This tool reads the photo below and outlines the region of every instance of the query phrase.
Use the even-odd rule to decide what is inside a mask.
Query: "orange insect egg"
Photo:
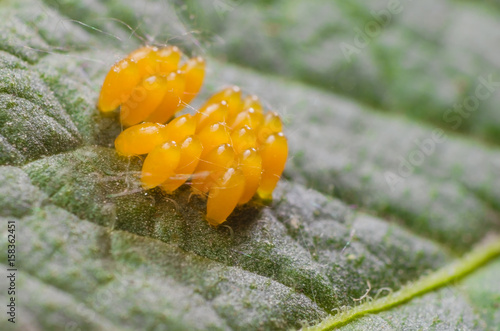
[[[115,147],[118,153],[125,156],[129,156],[147,154],[157,146],[167,141],[168,137],[165,131],[165,126],[157,123],[143,123],[128,128],[121,132],[115,140]]]
[[[225,126],[224,123],[216,123],[212,125],[207,127],[206,127],[198,133],[198,137],[204,149],[201,156],[202,158],[213,149],[220,145],[225,144],[230,144],[231,140],[230,135]]]
[[[194,115],[197,125],[197,132],[199,132],[206,127],[214,124],[218,122],[224,123],[226,120],[228,110],[226,104],[218,103],[220,104],[210,104],[203,107]]]
[[[146,121],[160,123],[164,123],[172,117],[179,109],[181,102],[181,97],[184,91],[186,82],[184,74],[180,71],[170,73],[167,77],[166,91],[162,100],[156,108],[146,119]]]
[[[209,151],[205,157],[201,158],[194,172],[192,182],[192,188],[195,193],[200,194],[207,193],[209,190],[228,168],[232,166],[235,160],[235,152],[229,144],[223,144]]]
[[[211,96],[207,101],[206,104],[210,104],[219,103],[223,101],[227,104],[228,112],[228,118],[232,118],[238,114],[242,110],[241,89],[237,86],[229,86]]]
[[[114,64],[106,76],[99,96],[98,105],[99,110],[103,112],[109,112],[115,110],[117,107],[128,99],[136,87],[141,81],[141,76],[136,64],[125,59]]]
[[[256,95],[247,95],[243,100],[243,105],[242,109],[245,110],[251,108],[252,108],[256,111],[261,113],[263,112],[263,108],[261,103],[259,99]]]
[[[171,193],[189,180],[194,194],[208,195],[207,208],[207,220],[214,227],[224,222],[238,204],[248,203],[256,193],[263,199],[271,199],[273,191],[284,170],[288,154],[288,143],[282,132],[283,125],[277,112],[265,112],[257,96],[250,95],[242,99],[241,90],[233,85],[214,94],[194,116],[188,114],[180,116],[163,125],[169,119],[198,93],[205,75],[205,61],[199,57],[190,59],[182,66],[181,70],[177,70],[182,54],[177,47],[158,48],[146,46],[131,53],[128,58],[116,64],[106,78],[99,101],[99,106],[106,111],[121,104],[120,120],[124,126],[131,126],[122,132],[115,141],[116,151],[122,155],[129,156],[149,153],[144,161],[140,179],[145,190],[158,186],[167,193]],[[128,87],[128,91],[123,90],[122,82]],[[129,83],[135,79],[135,85]],[[136,78],[145,75],[144,79]]]
[[[168,87],[166,79],[158,76],[152,76],[147,78],[135,88],[127,101],[121,106],[120,119],[121,123],[125,126],[130,126],[143,121],[156,109],[164,97]]]
[[[155,147],[148,155],[144,161],[141,174],[141,181],[144,189],[151,189],[163,183],[171,176],[175,175],[175,171],[180,161],[181,151],[175,142],[167,142],[162,145]]]
[[[236,117],[235,117],[230,126],[231,130],[236,130],[246,125],[247,125],[252,128],[256,129],[262,124],[263,120],[263,115],[252,108],[240,112]]]
[[[201,57],[190,58],[181,68],[181,71],[184,72],[186,81],[184,91],[181,97],[182,102],[178,109],[182,109],[187,104],[193,100],[198,93],[201,88],[204,79],[205,73],[205,60]]]
[[[263,122],[261,126],[258,131],[257,135],[259,143],[264,143],[271,134],[276,133],[282,132],[283,128],[282,122],[278,113],[274,112],[269,112],[265,114]]]
[[[176,118],[167,124],[165,128],[165,133],[168,138],[167,140],[172,141],[179,143],[181,142],[187,137],[195,134],[196,127],[196,123],[194,118],[190,114],[186,114]]]
[[[157,74],[166,76],[173,71],[177,71],[178,67],[180,61],[182,56],[182,52],[180,50],[177,46],[167,46],[169,47],[162,48],[157,51],[157,61],[158,65]]]
[[[206,218],[210,225],[217,226],[226,221],[227,217],[232,213],[244,191],[245,183],[245,176],[239,169],[229,168],[210,190],[207,203],[207,214]]]
[[[131,62],[136,64],[140,74],[142,78],[148,77],[154,75],[157,71],[158,67],[157,62],[157,54],[158,48],[150,46],[144,46],[130,53],[127,58]]]
[[[231,133],[231,143],[237,155],[250,148],[253,148],[257,146],[257,138],[255,133],[253,129],[246,125],[239,129],[235,130]]]
[[[287,139],[282,132],[270,135],[260,149],[260,153],[262,158],[262,176],[260,185],[258,191],[259,196],[263,199],[272,199],[272,193],[278,182],[285,166],[288,154],[288,148]]]
[[[205,73],[205,61],[200,57],[191,58],[178,69],[182,54],[178,47],[172,46],[158,49],[152,46],[144,46],[130,53],[127,58],[116,63],[107,74],[102,87],[98,102],[98,108],[104,112],[112,111],[121,105],[122,109],[120,116],[121,123],[126,126],[130,126],[145,121],[149,122],[164,123],[194,98],[201,88]]]
[[[239,158],[239,168],[242,172],[245,180],[244,185],[244,189],[243,193],[238,202],[238,204],[243,204],[248,202],[256,193],[261,181],[262,171],[262,159],[258,151],[254,147],[249,149],[245,150]]]
[[[161,189],[170,194],[187,181],[196,168],[199,162],[201,153],[203,148],[199,140],[196,136],[188,136],[182,143],[180,149],[180,160],[178,165],[175,170],[175,174],[160,185]]]

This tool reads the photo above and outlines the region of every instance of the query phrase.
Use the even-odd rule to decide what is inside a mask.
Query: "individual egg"
[[[260,148],[260,154],[262,158],[262,176],[260,185],[257,192],[262,199],[272,199],[272,193],[280,178],[285,166],[288,154],[288,148],[287,139],[282,132],[271,134]]]
[[[220,103],[224,101],[226,103],[228,110],[227,119],[232,118],[238,114],[242,110],[241,89],[237,86],[229,86],[211,96],[207,101],[206,104],[213,104]]]
[[[252,108],[243,111],[236,115],[236,116],[229,126],[232,130],[236,130],[246,125],[252,128],[256,129],[262,124],[264,119],[262,113],[256,111]]]
[[[255,95],[247,95],[243,100],[243,104],[242,109],[245,110],[251,108],[258,112],[263,113],[263,108],[259,98]]]
[[[220,145],[225,144],[230,144],[231,140],[230,135],[224,123],[216,123],[204,128],[198,133],[198,137],[204,149],[201,156],[202,158],[213,149]]]
[[[154,111],[146,118],[146,121],[152,122],[163,123],[167,122],[179,109],[181,102],[181,97],[184,91],[186,82],[184,73],[177,71],[169,74],[166,79],[166,90],[164,95],[161,101]]]
[[[180,145],[180,158],[178,166],[175,170],[175,174],[159,185],[161,189],[170,194],[187,181],[192,174],[196,168],[200,160],[200,156],[203,148],[199,140],[196,136],[188,136]]]
[[[144,161],[141,174],[141,181],[144,189],[151,189],[165,182],[171,176],[175,175],[175,170],[180,162],[181,150],[175,142],[168,142],[156,147],[149,153]]]
[[[142,123],[126,129],[119,134],[115,141],[115,148],[120,155],[129,156],[145,154],[149,153],[157,146],[169,140],[165,130],[165,126],[157,123]]]
[[[242,153],[249,148],[253,148],[257,147],[257,138],[254,130],[247,125],[233,131],[230,136],[231,144],[238,155]]]
[[[245,178],[241,170],[234,168],[228,168],[225,172],[217,181],[214,186],[210,190],[207,202],[207,213],[206,218],[210,225],[217,226],[226,221],[226,220],[235,208],[243,193],[245,185]]]
[[[157,54],[158,48],[151,46],[145,46],[135,50],[128,55],[127,59],[131,62],[136,64],[140,74],[142,78],[143,78],[155,75],[158,69],[157,60]]]
[[[157,52],[157,61],[158,65],[157,70],[157,74],[166,76],[172,72],[177,71],[182,56],[182,52],[180,50],[177,46],[166,46],[168,47],[160,48]]]
[[[106,76],[102,86],[98,102],[98,109],[103,112],[109,112],[115,110],[121,104],[128,99],[136,87],[141,81],[141,76],[136,64],[125,59],[114,64]]]
[[[280,116],[275,112],[269,112],[264,115],[263,122],[259,128],[257,133],[258,143],[264,143],[271,134],[276,133],[282,132],[283,128],[282,122]]]
[[[187,137],[195,134],[196,124],[195,120],[191,114],[185,114],[174,119],[165,126],[165,133],[169,140],[179,143],[181,142]]]
[[[210,189],[222,175],[225,171],[233,165],[235,161],[235,154],[233,148],[228,144],[223,144],[208,152],[204,157],[202,156],[193,174],[192,183],[192,188],[195,193],[200,194],[206,194]]]
[[[244,190],[237,204],[243,204],[248,202],[256,193],[261,181],[262,173],[262,158],[258,151],[254,148],[251,148],[244,151],[239,157],[239,163],[238,168],[242,171],[245,180],[244,185]]]
[[[195,120],[196,120],[197,132],[199,132],[206,127],[214,124],[218,122],[225,123],[228,111],[227,106],[224,101],[224,103],[207,104],[201,108],[194,116]]]
[[[168,87],[166,79],[158,76],[152,76],[147,78],[135,88],[127,101],[121,106],[120,119],[121,123],[125,126],[130,126],[142,122],[158,107],[166,93]]]
[[[183,108],[192,101],[198,93],[201,88],[204,79],[205,73],[205,60],[201,57],[198,56],[190,59],[182,66],[180,70],[184,73],[185,77],[185,88],[183,93],[181,97],[181,103],[178,108],[179,110]]]

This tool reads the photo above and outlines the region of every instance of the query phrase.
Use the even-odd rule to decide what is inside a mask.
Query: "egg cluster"
[[[241,89],[232,85],[213,95],[194,115],[188,114],[176,117],[167,124],[163,124],[194,97],[200,89],[204,74],[204,61],[199,58],[190,59],[180,69],[176,69],[180,60],[180,53],[176,47],[161,49],[145,47],[131,53],[126,59],[115,64],[106,77],[97,106],[103,111],[109,111],[121,105],[120,121],[128,128],[121,132],[114,142],[118,153],[125,156],[146,155],[141,174],[141,181],[144,189],[160,188],[169,194],[185,183],[190,184],[193,193],[207,198],[207,219],[210,224],[216,226],[224,222],[237,205],[247,203],[256,193],[263,199],[271,199],[273,191],[284,169],[288,153],[287,141],[282,131],[282,122],[277,112],[265,111],[257,97],[252,95],[242,97]],[[143,92],[137,100],[131,100],[142,86]],[[163,83],[171,88],[164,88]]]
[[[164,123],[193,99],[199,91],[202,85],[205,73],[205,60],[200,57],[195,57],[181,63],[182,52],[175,46],[160,48],[145,46],[134,51],[125,58],[113,65],[105,78],[98,101],[98,108],[103,112],[111,112],[120,106],[120,121],[125,126],[129,126],[144,122]]]

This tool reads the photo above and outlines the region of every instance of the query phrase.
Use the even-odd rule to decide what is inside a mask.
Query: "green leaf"
[[[351,26],[364,25],[371,11],[356,3],[317,1],[308,6],[299,1],[215,2],[106,1],[56,1],[25,0],[0,2],[0,217],[4,224],[0,244],[8,246],[8,224],[16,224],[16,325],[2,318],[0,329],[129,330],[226,329],[245,330],[298,328],[349,316],[341,324],[344,329],[493,329],[499,324],[498,249],[500,222],[500,149],[483,141],[498,142],[494,93],[470,118],[463,118],[460,137],[442,119],[445,110],[474,92],[476,77],[493,72],[495,63],[489,53],[495,47],[488,36],[476,44],[482,47],[448,60],[445,55],[460,51],[482,31],[473,27],[465,42],[455,39],[463,20],[479,21],[481,7],[452,2],[443,5],[461,14],[456,18],[441,11],[450,21],[448,29],[427,40],[434,30],[411,22],[431,8],[431,3],[412,3],[415,14],[404,11],[350,66],[334,46],[350,36]],[[121,129],[115,114],[104,116],[94,107],[103,79],[113,62],[145,42],[178,44],[189,54],[206,54],[209,68],[205,85],[196,105],[225,84],[238,84],[248,93],[257,93],[268,107],[277,110],[283,117],[292,155],[270,206],[254,201],[237,209],[225,225],[213,229],[204,219],[206,203],[184,186],[168,197],[158,190],[142,191],[138,178],[142,160],[118,157],[112,145]],[[460,94],[448,91],[459,76],[467,87]],[[0,300],[10,301],[7,282],[0,282]],[[433,51],[440,49],[446,54],[433,59],[435,70],[426,69]],[[411,70],[403,70],[407,65],[409,44],[415,46]],[[496,27],[496,21],[486,20],[484,24]],[[3,270],[9,268],[7,260],[1,261]],[[391,114],[400,110],[408,117]],[[450,277],[450,270],[463,270]]]

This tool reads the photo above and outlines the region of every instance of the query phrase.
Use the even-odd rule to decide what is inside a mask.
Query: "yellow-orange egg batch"
[[[233,85],[214,94],[194,115],[186,114],[169,120],[196,96],[201,88],[205,74],[205,61],[200,57],[195,57],[181,63],[183,55],[176,46],[161,48],[146,46],[134,51],[113,66],[105,78],[98,102],[98,108],[103,112],[111,112],[120,106],[120,120],[125,128],[115,140],[116,151],[121,155],[130,156],[147,154],[142,167],[141,180],[144,190],[159,187],[169,194],[185,183],[189,183],[193,192],[207,198],[207,221],[215,226],[224,222],[238,204],[247,203],[256,193],[263,199],[269,199],[284,169],[288,153],[287,141],[282,131],[282,122],[277,112],[265,112],[259,100],[254,94],[243,97],[240,89]]]

